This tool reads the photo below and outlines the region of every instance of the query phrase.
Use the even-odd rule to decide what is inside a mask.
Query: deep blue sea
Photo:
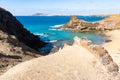
[[[54,27],[58,27],[58,26],[66,24],[69,21],[70,17],[71,16],[16,16],[17,19],[23,24],[25,28],[29,30],[32,33],[38,35],[46,36],[50,41],[61,40],[67,40],[72,41],[74,36],[83,37],[87,37],[95,43],[98,44],[104,41],[105,39],[106,38],[102,35],[90,32],[91,33],[79,33],[73,32],[62,30],[58,30],[54,29]],[[77,17],[81,19],[89,22],[93,22],[101,20],[105,18],[106,17],[100,16],[79,16]]]

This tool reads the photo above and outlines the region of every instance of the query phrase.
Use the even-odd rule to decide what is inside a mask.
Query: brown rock
[[[8,34],[0,30],[0,75],[9,69],[17,64],[27,60],[29,60],[33,58],[39,57],[42,55],[40,55],[41,53],[36,51],[36,50],[33,49],[20,42],[15,36],[11,35]]]
[[[92,23],[84,21],[79,19],[75,16],[72,16],[71,18],[66,25],[60,27],[64,29],[68,28],[69,30],[73,29],[73,30],[78,32],[81,31],[91,31],[96,30],[96,27],[100,24],[96,22],[97,23]]]
[[[107,71],[111,73],[112,72],[113,73],[114,72],[118,72],[119,70],[119,69],[118,65],[114,62],[112,58],[109,54],[107,50],[103,47],[98,45],[95,45],[91,42],[93,41],[91,41],[86,38],[81,38],[81,39],[77,37],[74,38],[74,43],[80,44],[91,52],[101,63],[102,64],[104,65]]]
[[[106,18],[100,21],[94,22],[88,22],[81,20],[74,16],[72,16],[70,20],[69,19],[68,23],[60,27],[60,28],[70,30],[70,31],[81,32],[96,31],[112,30],[119,29],[120,29],[119,22],[120,24],[119,20],[120,22],[120,16],[115,16],[117,17],[113,16],[112,17],[110,16],[111,17],[106,17]]]
[[[118,72],[119,71],[119,67],[118,66],[115,62],[112,62],[107,66],[106,67],[109,72]]]

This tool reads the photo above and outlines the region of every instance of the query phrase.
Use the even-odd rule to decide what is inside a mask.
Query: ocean
[[[27,29],[32,33],[36,35],[42,36],[40,37],[44,39],[44,40],[53,42],[56,41],[68,41],[72,42],[74,37],[76,36],[81,37],[86,37],[91,40],[96,44],[99,44],[105,41],[105,37],[103,35],[94,33],[93,32],[81,33],[74,32],[62,30],[58,29],[60,30],[53,29],[56,27],[58,27],[65,24],[69,21],[70,17],[71,16],[15,16],[24,26]],[[76,16],[81,19],[89,22],[93,22],[101,20],[105,18],[104,16]]]

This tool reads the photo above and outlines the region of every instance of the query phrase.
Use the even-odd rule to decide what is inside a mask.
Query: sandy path
[[[0,77],[0,80],[104,80],[108,80],[108,75],[106,73],[104,70],[104,68],[99,61],[97,61],[95,57],[88,51],[84,48],[80,46],[76,45],[72,45],[74,46],[68,46],[58,52],[54,54],[43,57],[37,58],[23,63],[16,66],[12,68],[6,73]],[[109,80],[113,80],[111,79],[113,78],[109,79]]]

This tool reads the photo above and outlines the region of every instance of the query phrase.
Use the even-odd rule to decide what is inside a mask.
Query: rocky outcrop
[[[66,28],[69,27],[69,28],[73,28],[82,29],[80,30],[86,29],[90,27],[93,28],[91,27],[95,27],[99,25],[98,23],[92,23],[84,21],[79,19],[75,16],[72,16],[68,23],[66,24]],[[63,27],[65,27],[64,25]]]
[[[81,30],[81,32],[88,31],[93,31],[97,29],[96,27],[100,24],[96,22],[97,23],[92,23],[81,20],[74,16],[73,15],[66,25],[61,26],[60,28],[65,29],[71,30],[76,32],[80,32]]]
[[[40,48],[44,47],[47,43],[46,43],[41,40],[36,36],[34,35],[24,28],[22,24],[9,12],[1,8],[0,9],[0,30],[2,30],[2,31],[7,33],[11,35],[13,35],[21,42],[34,49],[37,50]]]
[[[6,71],[17,64],[27,60],[29,60],[33,58],[40,57],[41,55],[45,55],[49,53],[45,53],[43,52],[44,53],[37,51],[39,50],[43,48],[45,48],[43,47],[49,44],[44,42],[40,39],[40,38],[34,35],[24,28],[22,24],[9,12],[1,8],[0,9],[0,74],[4,73]],[[44,50],[45,52],[45,49]]]
[[[20,42],[14,35],[10,35],[0,30],[0,75],[9,69],[17,64],[25,61],[28,60],[38,57],[42,56],[40,55],[41,53],[36,51],[36,50],[33,49],[25,45],[25,44]]]
[[[58,28],[72,31],[79,32],[84,32],[93,31],[97,31],[112,30],[120,28],[116,25],[119,23],[113,20],[111,20],[111,17],[108,17],[103,20],[96,22],[87,22],[79,19],[75,16],[72,16],[70,20],[69,19],[68,23]]]
[[[105,67],[107,71],[111,73],[115,73],[119,71],[119,69],[118,65],[114,62],[112,58],[109,54],[107,50],[103,47],[98,45],[95,45],[91,42],[93,41],[91,41],[86,38],[81,38],[81,39],[77,37],[75,37],[74,40],[74,44],[81,45],[91,52]]]
[[[100,26],[105,28],[105,30],[111,30],[120,29],[120,24],[119,26],[120,20],[120,15],[118,14],[119,15],[115,14],[117,15],[110,15],[106,18],[100,21],[99,22]]]

